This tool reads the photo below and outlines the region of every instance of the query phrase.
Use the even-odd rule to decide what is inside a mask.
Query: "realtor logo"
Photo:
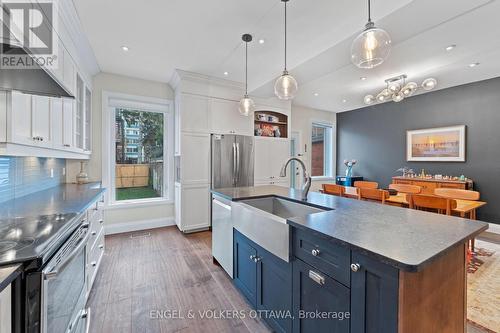
[[[57,24],[57,3],[51,0],[40,0],[34,3],[29,0],[0,0],[0,4],[2,9],[2,42],[0,50],[0,67],[6,69],[32,69],[40,66],[55,70],[57,66],[57,60],[58,40],[56,32]]]

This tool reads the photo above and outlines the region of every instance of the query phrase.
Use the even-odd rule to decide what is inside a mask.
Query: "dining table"
[[[477,219],[477,209],[487,204],[487,202],[481,201],[465,200],[459,199],[455,199],[457,203],[457,207],[453,209],[453,212],[458,214],[462,217],[468,216],[470,219],[475,220]],[[398,205],[402,207],[408,207],[409,203],[407,198],[407,194],[399,192],[397,194],[391,195],[385,201],[388,203]],[[357,198],[357,188],[353,187],[345,187],[345,196],[352,198]]]

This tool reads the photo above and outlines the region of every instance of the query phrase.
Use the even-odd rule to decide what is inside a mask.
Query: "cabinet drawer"
[[[437,188],[437,184],[432,182],[424,182],[414,181],[413,184],[414,185],[420,186],[422,189],[422,194],[434,194],[434,190]]]
[[[335,244],[332,242],[296,228],[292,228],[293,255],[307,263],[315,267],[348,287],[350,284],[350,250]]]
[[[447,188],[462,189],[466,189],[466,188],[465,184],[455,183],[440,183],[439,186],[441,188]]]

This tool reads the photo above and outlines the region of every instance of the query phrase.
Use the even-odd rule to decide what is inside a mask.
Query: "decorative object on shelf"
[[[345,164],[347,168],[346,171],[346,177],[351,177],[353,176],[353,172],[352,171],[353,167],[357,162],[357,160],[344,160],[344,166]]]
[[[386,86],[383,90],[378,93],[374,95],[370,94],[364,97],[364,103],[368,105],[374,104],[375,102],[381,103],[386,102],[391,100],[395,102],[400,102],[414,94],[419,88],[418,84],[414,82],[410,82],[406,83],[407,75],[404,74],[394,77],[385,80]],[[428,78],[421,83],[421,88],[427,91],[434,89],[437,85],[437,80],[433,78]]]
[[[278,112],[272,111],[266,111],[256,111],[254,118],[254,135],[257,136],[265,137],[288,138],[288,116],[284,114]]]
[[[252,41],[252,36],[249,34],[243,34],[242,39],[245,43],[245,93],[244,97],[240,100],[239,111],[241,115],[247,116],[252,113],[255,109],[255,104],[253,100],[248,96],[248,43]]]
[[[351,46],[351,60],[353,64],[359,68],[370,69],[380,65],[389,57],[391,46],[391,38],[385,30],[375,27],[374,23],[371,19],[371,1],[368,0],[368,22],[366,23],[364,31],[355,38]]]
[[[407,177],[409,175],[413,175],[415,174],[414,170],[408,167],[404,166],[404,167],[398,169],[397,172],[402,172],[402,176],[405,177]]]
[[[287,69],[287,2],[290,0],[281,0],[284,4],[284,47],[285,53],[284,70],[281,76],[277,80],[274,87],[275,95],[280,99],[285,100],[289,100],[294,98],[298,90],[298,86],[297,82],[294,77],[290,75]]]
[[[259,114],[256,114],[256,120],[263,121],[267,121],[268,117],[268,115],[263,113]]]
[[[80,165],[81,167],[79,172],[76,177],[76,180],[78,184],[85,184],[89,182],[88,174],[85,171],[85,162],[81,160]]]
[[[465,130],[465,125],[457,126],[407,131],[407,161],[424,161],[457,162],[465,162],[465,148],[466,143]]]

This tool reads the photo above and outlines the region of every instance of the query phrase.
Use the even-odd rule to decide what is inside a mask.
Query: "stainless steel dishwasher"
[[[212,197],[212,255],[228,274],[233,279],[233,231],[232,210],[230,201],[214,194]]]

